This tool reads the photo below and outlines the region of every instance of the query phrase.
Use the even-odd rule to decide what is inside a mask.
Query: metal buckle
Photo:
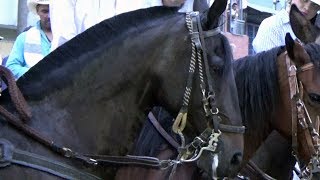
[[[164,170],[176,164],[181,164],[181,161],[175,160],[161,160],[160,163],[160,169],[163,170]]]
[[[213,130],[212,129],[212,133],[209,138],[208,145],[200,148],[199,152],[195,152],[193,156],[191,158],[187,159],[180,158],[180,162],[184,163],[185,162],[192,162],[197,161],[200,157],[202,155],[203,151],[209,151],[213,153],[216,153],[217,146],[219,135],[220,137],[221,133],[220,129],[218,133],[213,132],[215,131]],[[200,138],[199,138],[199,139],[203,140]]]

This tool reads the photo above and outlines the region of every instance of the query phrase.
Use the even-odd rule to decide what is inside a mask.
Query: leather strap
[[[298,88],[296,72],[296,67],[290,63],[291,61],[288,55],[286,53],[286,61],[285,61],[288,73],[288,78],[290,98],[291,108],[292,136],[292,148],[295,154],[296,153],[298,152],[298,145],[297,132],[298,134],[297,125],[297,114],[296,103],[298,99],[296,98],[299,98],[297,94],[298,94]]]
[[[298,72],[301,72],[309,70],[313,68],[314,68],[314,64],[310,62],[311,63],[308,63],[304,65],[298,69]]]
[[[307,121],[305,109],[303,102],[299,102],[298,100],[297,109],[297,115],[299,124],[302,130],[302,134],[304,135],[304,138],[303,138],[306,142],[308,150],[309,150],[309,154],[313,155],[314,153],[315,155],[315,150],[313,142],[313,139],[310,132],[311,132],[313,128],[309,121],[308,123]]]
[[[264,172],[263,172],[251,159],[248,163],[251,168],[256,172],[265,180],[276,180],[270,176]]]
[[[148,118],[153,125],[156,129],[162,136],[164,138],[165,138],[168,143],[176,149],[178,149],[180,146],[167,132],[163,129],[161,125],[155,117],[151,111],[150,111],[148,115]]]
[[[221,130],[223,132],[233,133],[244,134],[245,132],[245,126],[235,126],[223,124],[219,124],[219,130]]]
[[[203,32],[203,37],[206,38],[214,36],[221,33],[221,30],[218,28],[220,27],[213,29],[212,30],[204,31]]]
[[[86,156],[95,159],[98,163],[98,164],[103,166],[122,165],[127,165],[142,166],[150,168],[161,169],[165,169],[175,164],[180,163],[174,160],[160,160],[157,158],[146,156],[134,156],[130,155],[122,156],[118,156],[98,155],[84,155]]]
[[[68,179],[91,180],[99,180],[100,178],[94,175],[81,171],[66,164],[56,161],[52,159],[22,150],[14,148],[11,142],[5,139],[0,139],[0,148],[1,152],[0,159],[0,167],[5,167],[10,165],[15,164],[27,167],[48,173],[58,177]]]

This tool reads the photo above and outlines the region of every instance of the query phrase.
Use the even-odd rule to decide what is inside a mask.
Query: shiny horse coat
[[[172,115],[176,116],[180,108],[189,70],[189,61],[191,57],[191,43],[190,36],[185,23],[185,14],[179,14],[175,8],[156,7],[123,14],[104,21],[94,26],[63,45],[42,60],[19,79],[17,83],[29,105],[32,113],[32,118],[26,124],[55,142],[83,154],[124,155],[131,153],[133,143],[139,132],[147,112],[155,105],[166,107]],[[237,126],[242,125],[236,89],[232,67],[232,55],[228,41],[221,33],[205,39],[208,56],[210,73],[213,78],[212,84],[215,92],[215,100],[220,112],[224,114],[221,123]],[[0,137],[8,140],[17,148],[53,159],[108,180],[114,176],[116,169],[104,166],[87,167],[77,161],[67,159],[58,155],[36,141],[8,125],[5,119],[0,118]],[[243,134],[223,133],[220,137],[221,145],[217,175],[222,177],[235,175],[240,166],[243,148]],[[195,77],[190,102],[188,121],[185,132],[185,136],[192,139],[207,127],[206,119],[202,107],[199,79]],[[23,177],[27,179],[54,179],[55,177],[37,170],[12,164],[0,170],[0,179]],[[204,31],[217,28],[219,17],[226,5],[226,1],[219,1],[214,3],[208,17],[210,21],[202,20]],[[15,112],[8,91],[4,91],[0,99],[1,105],[11,112]]]

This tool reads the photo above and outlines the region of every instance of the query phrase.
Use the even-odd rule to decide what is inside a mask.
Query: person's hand
[[[175,7],[179,7],[186,1],[184,0],[162,0],[162,2],[164,6]]]

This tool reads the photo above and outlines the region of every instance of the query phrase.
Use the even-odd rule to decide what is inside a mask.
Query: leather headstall
[[[319,166],[319,120],[317,120],[315,126],[310,117],[307,109],[303,100],[304,95],[304,91],[303,84],[299,78],[299,74],[301,74],[314,68],[314,64],[310,62],[298,68],[295,65],[288,55],[286,53],[286,63],[288,74],[288,79],[290,91],[291,107],[292,131],[292,144],[293,154],[299,164],[301,170],[300,177],[304,179],[308,179],[312,177],[312,173],[316,170],[315,166]],[[306,141],[308,151],[312,156],[308,164],[302,165],[298,157],[298,134],[304,137],[303,140]]]

